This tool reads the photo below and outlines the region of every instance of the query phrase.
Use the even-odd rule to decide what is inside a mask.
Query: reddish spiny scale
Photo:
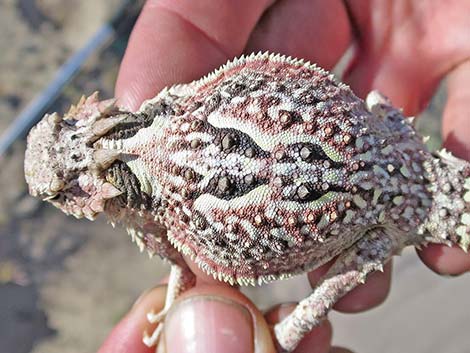
[[[335,128],[333,124],[331,123],[327,123],[329,124],[325,124],[322,129],[323,133],[323,140],[329,140],[335,131]]]
[[[230,152],[238,143],[238,139],[236,135],[236,134],[229,132],[225,134],[225,135],[222,139],[221,143],[222,149],[225,152]]]
[[[280,110],[278,114],[278,118],[280,125],[281,128],[284,129],[288,128],[294,122],[295,118],[295,113],[285,110]]]
[[[311,121],[309,122],[304,124],[304,129],[307,133],[311,134],[315,131],[317,127],[315,123],[316,122]]]
[[[265,221],[265,220],[262,213],[258,211],[259,212],[256,212],[253,218],[253,221],[256,226],[262,226]]]
[[[318,213],[312,210],[308,210],[308,208],[304,213],[303,221],[310,224],[314,223],[317,219]]]
[[[267,95],[263,96],[260,96],[255,98],[249,99],[248,100],[249,103],[255,104],[259,106],[261,110],[266,112],[271,108],[275,108],[281,105],[282,101],[279,97],[272,95]]]
[[[201,146],[201,139],[197,138],[193,138],[195,139],[192,139],[190,143],[190,147],[193,149],[196,149]]]

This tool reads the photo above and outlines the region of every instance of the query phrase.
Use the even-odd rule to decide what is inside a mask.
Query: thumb
[[[117,324],[105,340],[103,344],[98,351],[98,353],[125,353],[129,352],[138,353],[150,353],[155,352],[155,348],[150,348],[144,345],[143,340],[143,334],[149,325],[146,318],[147,313],[154,309],[158,312],[164,306],[166,291],[166,286],[160,285],[142,294],[136,302],[129,313]]]
[[[160,340],[157,352],[162,353],[222,352],[271,353],[276,353],[269,327],[262,314],[247,297],[235,289],[230,287],[217,285],[201,285],[187,291],[172,305],[164,323],[164,330]],[[147,322],[146,313],[152,310],[159,312],[163,307],[166,292],[164,286],[160,286],[142,295],[131,310],[112,331],[98,353],[134,352],[145,353],[155,352],[155,348],[148,348],[142,343],[143,331],[152,332],[154,328]]]
[[[275,349],[268,326],[262,314],[247,297],[234,288],[217,285],[201,285],[185,292],[172,307],[165,321],[164,338],[165,352],[170,353],[194,353],[198,352],[215,353],[221,352],[228,353],[249,352],[258,353],[274,353]]]

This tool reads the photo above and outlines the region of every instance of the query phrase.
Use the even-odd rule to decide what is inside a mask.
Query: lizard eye
[[[74,162],[78,162],[82,160],[81,156],[77,153],[73,153],[71,156],[71,158]]]
[[[50,183],[49,187],[51,191],[56,193],[64,188],[65,184],[63,180],[58,177],[57,175],[53,177]]]
[[[45,201],[53,201],[59,199],[60,195],[59,193],[56,194],[48,196],[43,199]]]

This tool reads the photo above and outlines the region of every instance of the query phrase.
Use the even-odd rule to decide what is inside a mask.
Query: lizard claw
[[[144,332],[143,343],[147,346],[149,347],[156,346],[159,340],[161,333],[163,329],[163,325],[161,322],[160,325],[159,323],[150,336],[147,332]]]

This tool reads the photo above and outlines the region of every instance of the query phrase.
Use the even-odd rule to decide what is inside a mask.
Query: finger
[[[334,305],[334,309],[342,312],[346,312],[350,313],[354,312],[358,312],[371,309],[379,305],[385,301],[389,293],[391,284],[392,264],[388,262],[384,267],[384,272],[376,271],[369,275],[365,284],[360,285],[354,289],[342,298]]]
[[[460,275],[470,270],[470,255],[459,248],[442,245],[431,244],[421,250],[417,251],[420,258],[430,269],[439,274],[444,275]]]
[[[189,348],[196,352],[234,352],[275,353],[274,345],[271,337],[269,328],[261,313],[257,310],[253,303],[242,294],[234,289],[220,286],[206,286],[196,287],[184,293],[172,307],[164,323],[164,333],[157,351],[163,351],[167,353],[182,352],[189,352]],[[142,343],[143,331],[151,332],[153,328],[147,321],[146,314],[151,311],[158,311],[163,308],[167,287],[161,286],[144,293],[136,302],[131,310],[112,331],[98,353],[115,353],[126,352],[145,353],[154,352],[156,348],[148,348]]]
[[[448,95],[443,117],[443,130],[444,146],[446,147],[459,157],[470,161],[470,104],[470,55],[469,58],[460,65],[455,68],[447,77],[447,93]]]
[[[142,340],[143,336],[143,332],[147,329],[148,323],[145,315],[152,310],[160,311],[163,307],[166,293],[166,286],[159,286],[141,296],[136,302],[131,310],[115,327],[108,336],[97,353],[124,353],[128,352],[139,353],[150,353],[155,351],[155,348],[150,348],[144,345]]]
[[[470,126],[469,122],[470,112],[470,107],[468,103],[470,100],[470,59],[458,66],[448,75],[447,84],[448,96],[443,117],[443,130],[444,146],[461,158],[470,160]],[[465,253],[459,248],[455,247],[451,248],[441,245],[431,245],[418,252],[420,257],[427,266],[437,273],[448,275],[456,275],[461,274],[470,270],[470,254]]]
[[[379,305],[386,299],[390,290],[392,267],[391,261],[384,266],[384,271],[382,272],[378,271],[374,272],[367,277],[366,283],[355,288],[338,301],[333,308],[338,311],[351,313],[358,312],[370,309]],[[320,279],[327,271],[330,264],[327,264],[307,275],[313,289]]]
[[[470,13],[470,4],[466,2],[454,2],[453,6],[443,2],[421,2],[417,3],[406,1],[347,1],[357,34],[357,45],[356,56],[346,75],[347,79],[357,94],[364,97],[371,89],[377,89],[390,97],[395,106],[402,107],[406,114],[413,115],[422,110],[429,101],[443,76],[470,54],[470,46],[468,46],[468,20]]]
[[[167,353],[184,352],[224,352],[229,353],[236,352],[275,353],[275,348],[270,333],[269,327],[261,313],[248,298],[235,289],[229,287],[202,285],[185,292],[171,308],[165,321],[165,349]]]
[[[203,271],[189,256],[185,255],[183,256],[184,258],[186,263],[189,267],[191,270],[191,272],[195,274],[197,278],[197,284],[207,284],[216,285],[227,286],[231,286],[229,283],[220,281],[212,276]]]
[[[325,320],[306,335],[299,344],[294,351],[294,353],[326,353],[330,350],[332,335],[332,328],[329,321]],[[267,311],[265,317],[268,323],[273,326],[289,315],[296,307],[296,303],[285,303],[274,307]]]
[[[349,22],[346,11],[342,1],[336,0],[326,2],[317,0],[291,0],[277,2],[267,10],[254,30],[248,42],[245,52],[271,51],[309,60],[327,69],[331,69],[343,54],[349,45],[351,39]]]
[[[269,0],[215,1],[208,0],[196,1],[148,0],[133,30],[120,70],[116,86],[116,94],[120,103],[132,109],[136,109],[144,99],[151,98],[165,86],[176,83],[187,82],[200,77],[222,64],[228,59],[241,53],[246,44],[250,33],[264,10],[270,4]]]
[[[332,328],[330,323],[328,320],[324,320],[321,324],[305,335],[293,352],[294,353],[328,353],[331,346],[332,332]]]

